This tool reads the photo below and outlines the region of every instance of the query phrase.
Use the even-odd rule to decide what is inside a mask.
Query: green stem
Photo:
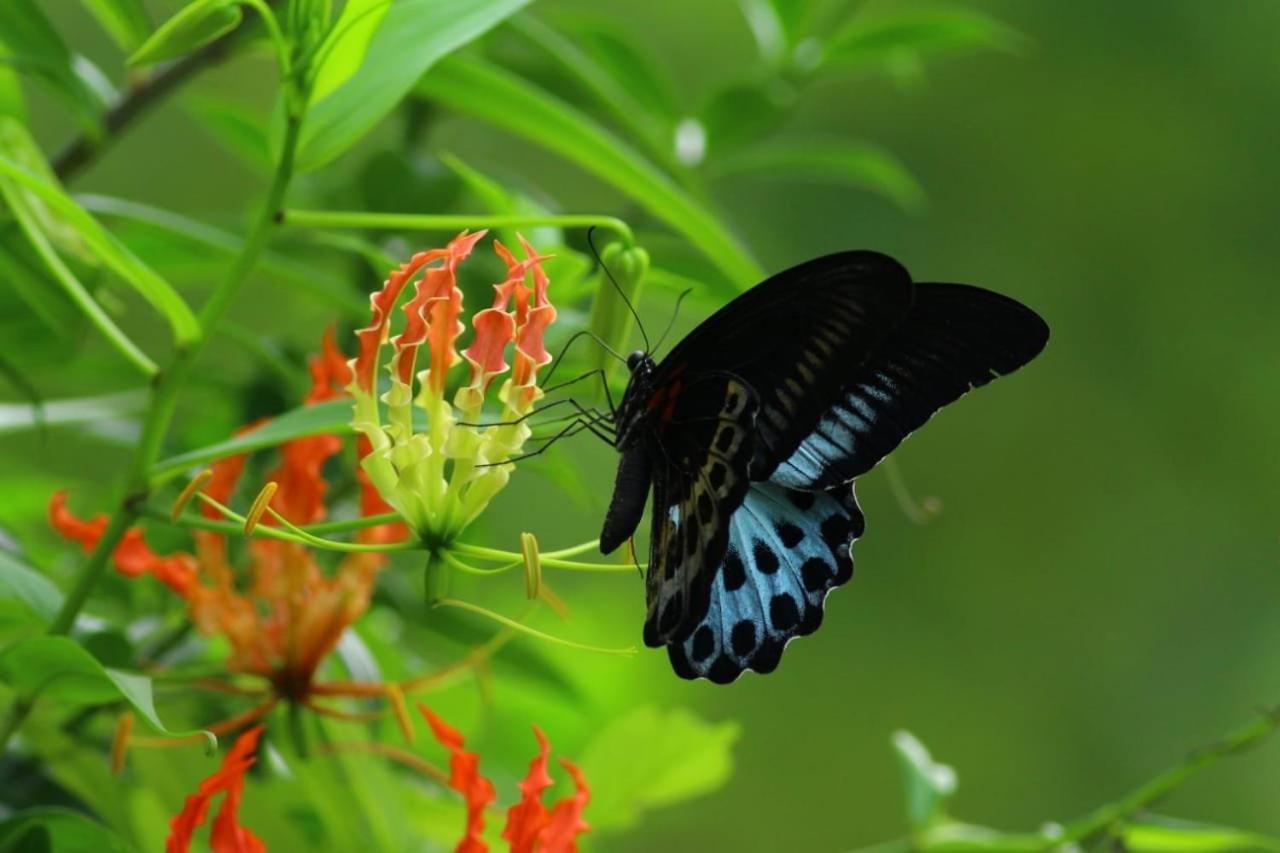
[[[178,397],[200,351],[252,270],[269,240],[293,173],[294,158],[300,134],[302,114],[288,116],[278,165],[262,209],[240,253],[204,306],[199,316],[201,335],[197,340],[177,349],[172,364],[153,379],[151,401],[126,481],[125,494],[102,536],[82,567],[75,582],[49,627],[49,634],[67,634],[107,568],[111,554],[127,530],[143,512],[148,495],[150,470],[157,460],[177,406]],[[10,738],[31,711],[31,703],[19,701],[12,706],[0,733],[0,753],[6,748]]]
[[[491,228],[507,228],[549,226],[565,228],[585,228],[596,227],[614,232],[628,247],[635,246],[635,238],[629,226],[617,217],[583,214],[557,215],[453,215],[388,213],[378,212],[302,210],[290,209],[283,212],[282,223],[290,227],[317,228],[409,230],[451,230],[480,227]]]
[[[1260,720],[1227,735],[1215,743],[1194,752],[1182,762],[1159,776],[1149,781],[1115,802],[1102,806],[1090,814],[1066,827],[1062,835],[1052,841],[1056,845],[1088,840],[1104,833],[1120,821],[1150,806],[1206,768],[1224,758],[1250,748],[1280,728],[1280,707],[1265,712]]]
[[[638,652],[634,646],[619,648],[608,648],[584,644],[562,638],[537,630],[497,613],[461,600],[443,598],[433,602],[438,606],[448,606],[464,610],[488,618],[513,630],[546,641],[571,648],[595,653],[627,657],[633,656]]]
[[[187,529],[192,529],[236,535],[243,535],[243,523],[217,520],[189,513],[182,514],[175,520],[168,512],[149,506],[142,512],[142,516],[148,519]],[[403,518],[395,513],[388,513],[373,516],[301,526],[300,530],[313,535],[348,532],[386,524],[402,522]]]

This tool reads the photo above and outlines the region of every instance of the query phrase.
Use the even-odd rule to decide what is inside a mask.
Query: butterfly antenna
[[[636,322],[645,344],[645,353],[652,352],[652,348],[647,333],[636,309],[608,268],[603,261],[594,241],[593,236],[597,226],[592,226],[587,233],[587,241],[594,257],[615,289],[626,305]]]
[[[655,347],[655,351],[660,350],[664,341],[674,326],[682,303],[687,296],[692,292],[693,288],[688,288],[679,294],[676,300],[671,317],[666,326]]]
[[[581,337],[591,337],[603,350],[623,364],[626,365],[626,358],[617,352],[591,330],[580,330],[572,335],[562,348],[560,352],[555,359],[545,378],[544,382],[549,383],[559,365],[567,353],[571,345]]]

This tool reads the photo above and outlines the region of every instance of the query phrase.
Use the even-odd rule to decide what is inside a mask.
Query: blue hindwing
[[[706,677],[717,683],[729,683],[745,670],[767,673],[775,668],[789,639],[814,632],[821,623],[825,598],[831,589],[848,581],[852,574],[851,544],[863,532],[864,522],[851,488],[836,493],[796,491],[771,482],[753,482],[743,503],[730,517],[728,550],[715,575],[706,614],[687,639],[667,645],[674,670],[684,678]]]

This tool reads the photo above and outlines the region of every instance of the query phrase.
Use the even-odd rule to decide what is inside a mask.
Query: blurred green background
[[[677,680],[658,650],[626,660],[548,651],[581,691],[564,704],[498,681],[495,707],[474,727],[480,744],[528,755],[527,722],[542,721],[566,755],[608,720],[636,705],[689,706],[708,719],[740,721],[734,776],[716,794],[648,815],[641,830],[601,841],[607,850],[846,849],[903,834],[902,795],[890,734],[905,727],[960,773],[953,811],[972,822],[1024,830],[1075,816],[1120,794],[1280,697],[1280,505],[1276,424],[1280,422],[1279,245],[1280,5],[1271,1],[991,2],[970,4],[1026,36],[1018,51],[991,51],[928,62],[922,75],[830,77],[808,88],[779,137],[863,138],[895,153],[925,189],[926,202],[908,212],[877,196],[828,183],[724,179],[715,185],[718,205],[769,271],[839,248],[872,247],[899,257],[918,279],[968,281],[1011,295],[1038,309],[1054,331],[1046,353],[1029,367],[944,411],[895,455],[915,497],[937,496],[945,508],[931,524],[912,523],[891,496],[883,470],[859,481],[868,530],[855,549],[855,580],[830,598],[822,631],[791,646],[778,672],[723,687]],[[262,186],[261,176],[218,144],[184,109],[171,105],[142,121],[73,186],[76,191],[122,195],[236,229]],[[608,5],[540,1],[547,19],[589,11],[634,34],[673,80],[689,111],[754,61],[752,36],[735,4],[666,0]],[[43,529],[43,506],[54,487],[69,486],[85,507],[104,497],[124,452],[81,431],[0,435],[4,474],[0,516],[8,533],[67,570],[73,562]],[[615,191],[541,149],[446,112],[428,111],[421,149],[454,151],[472,165],[538,188],[566,210],[633,215]],[[547,479],[523,474],[489,514],[493,541],[533,528],[547,547],[595,536],[612,476],[612,451],[583,436],[560,449],[600,496],[593,502],[546,500]],[[285,409],[298,398],[234,345],[217,344],[203,358],[200,384],[181,414],[175,442],[214,440],[253,413]],[[1161,807],[1170,814],[1280,833],[1280,742],[1213,767]],[[602,646],[638,643],[644,597],[639,578],[620,576],[550,578],[574,615],[559,631]],[[262,287],[247,291],[232,313],[237,324],[293,358],[312,349],[334,309],[302,292]],[[86,333],[68,370],[52,357],[31,369],[48,397],[95,393],[129,385],[99,362],[103,347]],[[192,85],[187,96],[270,104],[265,61],[225,65]],[[401,131],[391,126],[329,169],[325,181],[373,208],[362,163]],[[38,97],[30,101],[38,136],[52,152],[71,128],[58,106]],[[50,11],[90,56],[107,50],[103,36],[70,5]],[[671,299],[657,293],[641,307],[650,327],[662,327]],[[331,271],[356,291],[376,279],[352,262]],[[498,608],[519,599],[514,588],[471,596]],[[706,301],[684,312],[686,326],[708,313]],[[872,1],[867,10],[898,10],[903,4]]]

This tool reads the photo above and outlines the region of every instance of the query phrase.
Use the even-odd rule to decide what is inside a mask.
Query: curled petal
[[[381,289],[370,296],[372,315],[370,325],[356,332],[360,346],[359,351],[351,366],[359,388],[366,392],[372,392],[376,385],[374,373],[379,349],[387,337],[390,323],[390,312],[405,285],[420,270],[429,263],[448,256],[447,250],[431,250],[416,254],[407,262],[391,273]]]
[[[472,324],[475,330],[475,339],[463,354],[471,366],[471,380],[467,390],[477,398],[471,401],[472,406],[478,408],[493,378],[509,369],[505,356],[507,346],[515,339],[515,320],[510,314],[500,308],[490,308],[479,312],[473,317]]]
[[[316,435],[293,440],[281,446],[281,464],[266,478],[279,484],[279,489],[272,503],[274,509],[294,524],[309,524],[322,520],[326,513],[324,502],[327,484],[323,477],[323,466],[329,458],[341,451],[343,442],[333,435]]]
[[[518,236],[527,259],[526,262],[532,270],[534,279],[534,297],[533,304],[537,306],[548,305],[547,290],[550,282],[549,278],[541,266],[541,262],[547,259],[547,256],[539,256],[534,248],[522,235]]]
[[[573,763],[563,758],[559,760],[574,781],[575,793],[560,800],[553,806],[549,820],[539,839],[539,853],[577,853],[577,836],[590,831],[590,825],[583,820],[582,814],[590,800],[590,790],[580,769]]]
[[[308,405],[343,396],[346,388],[351,382],[351,370],[346,358],[335,344],[333,327],[328,327],[323,335],[321,353],[311,357],[308,366],[313,385],[303,403]]]
[[[553,784],[547,769],[549,757],[549,743],[540,729],[534,725],[534,732],[539,744],[539,753],[531,762],[527,776],[520,784],[521,800],[508,810],[507,822],[501,836],[509,842],[511,853],[533,853],[537,841],[550,819],[549,813],[541,801],[543,792]]]
[[[549,304],[532,309],[529,313],[527,322],[518,330],[516,340],[516,355],[513,379],[517,386],[530,386],[535,383],[537,370],[551,361],[551,356],[544,344],[545,331],[556,318],[556,309]]]
[[[439,376],[439,390],[443,391],[443,377],[458,357],[452,346],[463,328],[459,320],[462,306],[462,293],[457,287],[456,269],[470,254],[474,246],[487,232],[482,230],[473,234],[464,231],[451,241],[445,249],[436,251],[445,264],[427,270],[416,286],[414,295],[403,307],[407,319],[404,331],[393,340],[396,350],[393,362],[393,373],[407,386],[413,378],[417,350],[425,342],[429,341],[431,366],[435,375]]]
[[[67,490],[60,490],[51,497],[49,507],[49,518],[51,526],[62,536],[81,545],[86,553],[93,549],[102,535],[108,522],[106,514],[101,514],[88,521],[83,521],[72,514],[66,507]]]
[[[479,755],[464,751],[465,742],[463,736],[437,716],[424,705],[419,704],[419,709],[427,721],[437,741],[450,751],[450,787],[462,795],[466,803],[468,812],[466,833],[456,849],[457,853],[484,853],[488,847],[483,840],[484,820],[484,810],[497,798],[493,783],[479,774]]]
[[[244,787],[244,776],[255,761],[254,754],[263,729],[259,725],[244,732],[224,758],[221,767],[202,782],[195,793],[186,799],[183,809],[170,823],[171,831],[166,843],[166,853],[184,853],[189,850],[193,833],[205,820],[212,798],[219,793],[225,793],[226,797],[214,823],[210,846],[220,853],[258,853],[266,850],[265,844],[238,823],[238,810]]]
[[[165,556],[156,555],[146,543],[141,530],[137,527],[126,530],[111,556],[118,572],[132,578],[147,574],[153,575],[180,594],[186,592],[195,581],[197,570],[196,562],[190,555],[182,553]],[[50,522],[54,529],[66,538],[78,543],[86,553],[92,551],[100,539],[108,522],[108,517],[103,513],[88,521],[80,520],[66,508],[66,491],[58,491],[51,499],[49,509]]]

